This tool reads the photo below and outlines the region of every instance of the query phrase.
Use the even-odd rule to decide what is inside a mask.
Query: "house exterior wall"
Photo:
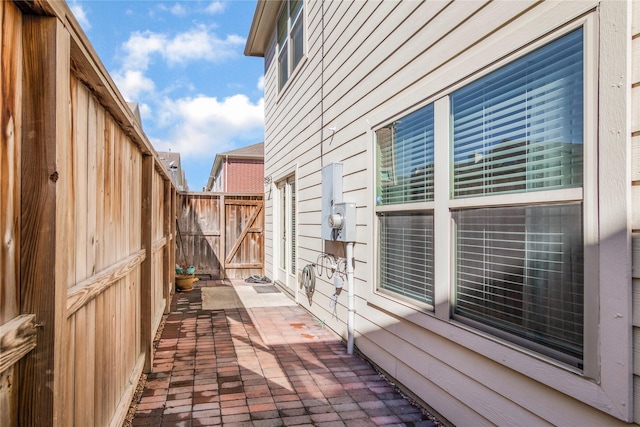
[[[224,167],[228,168],[227,183],[227,187],[226,191],[231,192],[237,192],[262,193],[264,190],[264,165],[262,160],[246,159],[239,159],[229,158]]]
[[[631,277],[631,230],[640,231],[638,193],[640,178],[638,152],[640,148],[638,67],[640,54],[638,47],[638,2],[593,1],[571,2],[413,2],[379,1],[355,2],[305,1],[306,54],[283,88],[279,90],[275,34],[265,50],[265,173],[273,182],[265,199],[265,273],[278,281],[277,196],[269,196],[285,178],[296,176],[296,268],[298,275],[304,266],[315,263],[322,252],[345,256],[342,244],[321,240],[321,168],[333,162],[343,162],[343,200],[357,203],[357,240],[355,244],[356,345],[362,353],[450,422],[459,425],[613,425],[640,420],[640,365],[631,358],[632,338],[640,339],[638,311],[640,278],[636,261],[633,283]],[[439,314],[426,314],[410,306],[375,293],[376,271],[375,161],[374,128],[448,94],[464,82],[528,48],[584,24],[588,35],[588,66],[596,71],[586,79],[594,88],[588,98],[598,104],[586,106],[599,120],[590,137],[599,139],[598,162],[602,172],[597,203],[600,210],[597,301],[586,302],[600,307],[598,325],[585,325],[597,331],[597,343],[589,343],[586,351],[598,359],[596,374],[584,375],[450,321]],[[297,285],[292,290],[298,302],[342,336],[346,338],[347,300],[343,292],[334,311],[332,306],[333,282],[318,276],[312,306]]]

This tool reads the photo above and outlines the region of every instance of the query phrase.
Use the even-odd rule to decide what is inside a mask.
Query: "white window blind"
[[[433,304],[433,215],[429,213],[386,213],[380,215],[380,284],[379,289],[391,291],[400,295],[429,304]]]
[[[376,135],[378,155],[378,184],[377,205],[386,205],[428,201],[433,201],[434,123],[434,116],[433,103],[418,110],[376,131]]]
[[[451,97],[453,128],[453,198],[491,194],[582,187],[583,101],[583,30],[579,29],[454,92]]]
[[[456,227],[456,273],[457,277],[455,314],[523,338],[561,352],[578,360],[582,359],[583,326],[584,264],[582,229],[582,204],[570,204],[523,207],[486,208],[453,211]]]

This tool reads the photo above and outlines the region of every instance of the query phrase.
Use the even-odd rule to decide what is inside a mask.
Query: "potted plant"
[[[176,271],[175,282],[177,291],[182,292],[189,291],[193,289],[193,283],[199,280],[195,275],[195,266],[187,266],[185,262],[182,266],[176,266]]]

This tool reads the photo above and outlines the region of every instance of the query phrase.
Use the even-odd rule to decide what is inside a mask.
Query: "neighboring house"
[[[214,161],[209,179],[204,191],[242,193],[264,193],[264,142],[256,144],[223,153],[217,154]]]
[[[355,203],[355,344],[358,350],[419,399],[455,425],[612,425],[640,421],[640,366],[632,355],[640,350],[640,315],[640,261],[632,262],[632,239],[640,240],[640,154],[640,3],[629,1],[536,2],[532,1],[362,1],[258,1],[244,54],[265,58],[265,182],[271,183],[266,200],[266,272],[321,321],[346,338],[348,310],[345,290],[336,299],[331,264],[339,269],[350,245],[324,238],[326,199]],[[312,304],[299,285],[303,268],[317,265]]]
[[[187,191],[189,190],[187,181],[185,175],[185,173],[181,166],[180,153],[170,152],[158,152],[158,156],[165,166],[169,172],[172,179],[179,191]]]

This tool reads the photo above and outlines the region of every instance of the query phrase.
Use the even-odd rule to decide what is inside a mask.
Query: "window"
[[[278,65],[278,80],[280,89],[284,86],[304,55],[304,13],[303,0],[287,0],[280,11],[277,22]]]
[[[412,210],[411,206],[417,203],[433,201],[433,173],[434,117],[433,105],[429,105],[376,131],[378,167],[376,200],[380,227],[380,273],[379,290],[388,291],[429,304],[433,304],[433,209]]]
[[[560,352],[580,366],[583,354],[583,275],[582,202],[564,199],[568,196],[561,190],[583,187],[583,30],[577,30],[451,94],[453,177],[452,198],[476,197],[473,207],[452,211],[456,226],[454,247],[456,252],[454,317],[463,321],[469,320],[485,327],[525,339],[524,345],[537,344]],[[548,195],[536,198],[536,203],[510,207],[492,207],[485,199],[486,195],[535,192],[546,191]]]
[[[378,220],[378,292],[426,305],[431,312],[439,286],[449,289],[448,318],[580,368],[584,357],[584,204],[584,122],[583,29],[577,29],[415,111],[376,130],[376,213]],[[452,249],[448,262],[433,262],[438,248]],[[450,119],[434,114],[434,105],[448,105]],[[451,277],[451,284],[434,282],[434,277]],[[452,275],[437,276],[434,269],[447,269]],[[450,229],[451,233],[434,233],[439,229]]]

